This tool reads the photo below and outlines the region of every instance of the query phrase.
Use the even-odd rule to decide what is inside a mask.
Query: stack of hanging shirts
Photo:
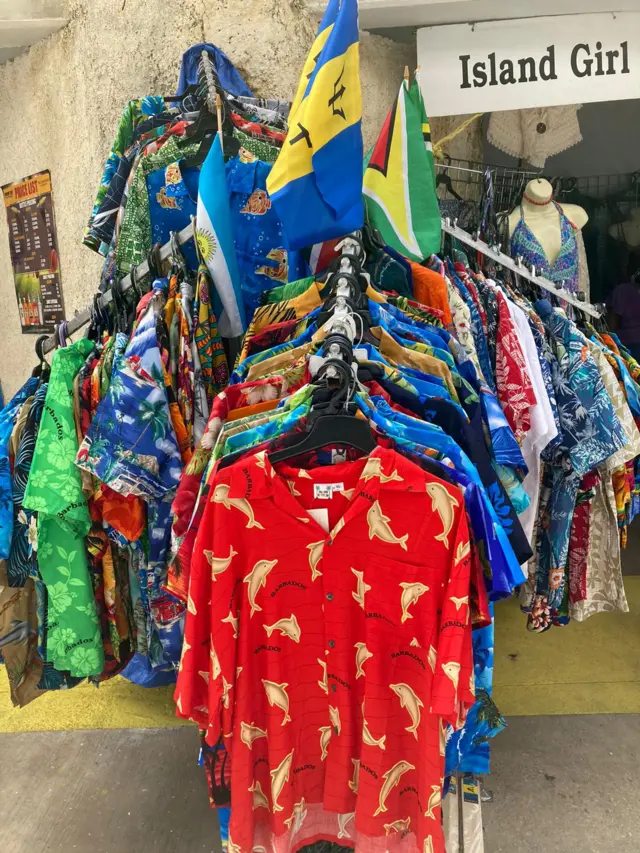
[[[180,476],[204,433],[214,398],[228,384],[229,372],[216,318],[216,294],[207,267],[207,245],[190,240],[173,258],[169,279],[158,278],[136,306],[134,327],[126,321],[53,354],[52,374],[41,379],[33,407],[28,385],[5,407],[6,488],[15,505],[5,507],[3,556],[7,560],[6,601],[0,639],[9,668],[13,702],[23,705],[45,690],[73,686],[87,677],[97,682],[121,673],[137,684],[152,686],[173,682],[181,650],[185,605],[166,588],[172,503]],[[172,235],[190,224],[197,211],[199,167],[185,165],[200,147],[187,136],[198,118],[199,97],[168,99],[152,96],[127,103],[111,150],[85,236],[85,244],[105,256],[102,290],[147,258],[153,245],[168,243]],[[286,135],[289,102],[254,98],[236,76],[236,92],[224,92],[224,113],[241,148],[225,165],[246,312],[252,311],[264,290],[308,269],[282,247],[280,222],[266,194],[266,178]],[[50,538],[55,517],[61,519],[60,529]],[[23,453],[19,442],[28,424]],[[38,636],[37,648],[24,638]],[[61,437],[60,422],[68,429]]]
[[[101,289],[106,290],[113,278],[128,274],[132,265],[139,265],[147,258],[153,246],[168,244],[172,232],[179,232],[190,224],[197,211],[200,166],[189,164],[202,143],[191,141],[190,133],[197,127],[198,113],[189,112],[190,97],[169,106],[163,97],[150,96],[127,103],[107,162],[84,239],[85,245],[105,256]],[[239,274],[242,280],[246,312],[250,315],[259,302],[261,293],[275,282],[283,282],[305,275],[307,268],[299,252],[287,252],[282,241],[282,227],[266,191],[266,181],[286,136],[289,102],[276,99],[260,99],[226,92],[223,106],[241,151],[225,165]],[[197,245],[192,238],[182,247],[187,267],[194,275],[202,259],[209,260],[207,241]]]
[[[510,427],[493,393],[480,382],[478,368],[453,333],[445,279],[428,271],[435,308],[367,286],[372,341],[353,345],[360,368],[371,374],[354,398],[362,416],[369,419],[379,446],[367,459],[335,446],[289,463],[270,464],[269,453],[303,431],[311,409],[313,364],[327,331],[317,321],[331,281],[289,285],[270,300],[256,311],[229,386],[214,402],[208,428],[182,479],[173,507],[176,559],[169,573],[168,588],[187,602],[185,641],[175,696],[179,714],[200,726],[212,804],[232,805],[228,844],[241,851],[272,844],[283,850],[324,839],[365,849],[443,850],[439,803],[445,775],[467,767],[488,765],[487,742],[504,724],[490,697],[493,643],[491,601],[506,597],[525,579],[520,567],[532,554],[502,482],[492,466],[492,454],[506,466],[524,462]]]

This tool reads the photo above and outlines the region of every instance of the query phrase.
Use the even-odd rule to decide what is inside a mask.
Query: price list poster
[[[2,187],[9,231],[11,261],[13,269],[19,316],[23,334],[35,334],[53,331],[56,324],[61,323],[65,318],[59,263],[50,171],[43,171]]]

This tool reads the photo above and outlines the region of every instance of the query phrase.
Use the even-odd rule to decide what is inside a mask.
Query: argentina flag
[[[211,275],[215,289],[214,308],[220,333],[224,338],[234,338],[244,333],[246,325],[241,288],[231,224],[229,199],[224,160],[220,140],[217,135],[203,164],[199,180],[196,225],[196,236],[199,252]]]

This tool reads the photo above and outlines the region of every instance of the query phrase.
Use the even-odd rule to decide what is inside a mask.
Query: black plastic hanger
[[[40,382],[47,382],[50,374],[50,367],[44,356],[44,344],[48,339],[49,336],[45,334],[41,336],[36,340],[35,347],[36,356],[39,362],[32,372],[32,376],[39,378]]]
[[[440,186],[445,186],[448,192],[457,200],[462,202],[465,200],[454,190],[453,186],[451,176],[448,172],[442,171],[438,173],[436,180],[436,189]]]
[[[305,453],[317,451],[332,444],[354,448],[364,454],[370,454],[377,445],[368,422],[364,419],[355,417],[346,403],[349,390],[353,387],[354,379],[350,365],[339,359],[330,359],[322,365],[320,380],[325,376],[330,367],[340,374],[340,386],[333,393],[327,403],[315,404],[312,408],[307,423],[310,428],[301,440],[288,447],[268,453],[271,464],[289,460]]]

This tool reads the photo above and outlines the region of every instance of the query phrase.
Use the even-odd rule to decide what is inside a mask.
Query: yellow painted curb
[[[495,645],[494,700],[505,717],[534,715],[640,713],[640,576],[624,578],[630,610],[629,614],[605,613],[596,615],[582,623],[573,622],[565,628],[553,628],[542,635],[526,632],[526,616],[522,614],[515,599],[496,604],[495,619],[496,630]]]

